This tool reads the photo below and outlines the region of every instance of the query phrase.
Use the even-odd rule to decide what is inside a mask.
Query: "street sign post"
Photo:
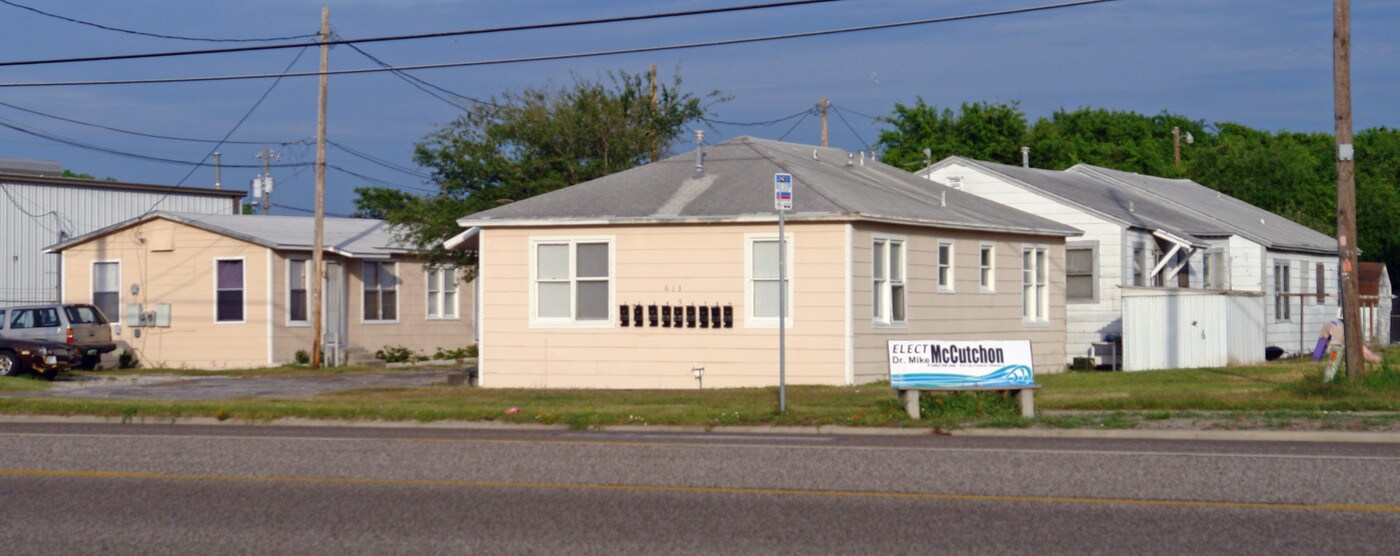
[[[793,178],[791,174],[785,173],[775,173],[774,180],[774,191],[775,207],[779,215],[779,239],[778,243],[779,265],[778,281],[779,289],[779,316],[780,396],[780,413],[785,412],[786,402],[785,379],[785,330],[787,286],[786,271],[785,212],[792,209],[793,203]]]

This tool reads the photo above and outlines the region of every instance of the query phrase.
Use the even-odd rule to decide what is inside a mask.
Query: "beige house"
[[[311,350],[310,273],[313,219],[308,217],[192,214],[157,212],[66,241],[48,249],[62,256],[64,302],[93,303],[112,321],[119,345],[136,353],[144,365],[208,369],[271,366],[293,361],[298,350]],[[327,217],[325,222],[324,349],[328,361],[342,361],[390,346],[401,346],[430,355],[438,348],[456,349],[474,344],[471,283],[461,283],[455,270],[432,268],[393,241],[384,221]]]
[[[932,183],[860,155],[839,150],[741,137],[707,148],[702,158],[689,153],[463,218],[464,232],[448,241],[448,247],[478,250],[479,257],[481,384],[488,387],[690,388],[773,385],[778,382],[778,291],[787,287],[787,380],[795,384],[857,384],[887,379],[886,341],[901,339],[1031,340],[1037,372],[1058,372],[1065,368],[1064,243],[1079,230]],[[788,283],[778,281],[778,230],[772,183],[778,171],[794,176],[794,209],[786,215]]]

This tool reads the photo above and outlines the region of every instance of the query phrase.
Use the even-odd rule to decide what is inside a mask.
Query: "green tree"
[[[894,127],[880,132],[879,141],[882,150],[881,161],[911,171],[921,169],[925,164],[924,149],[929,149],[932,162],[954,155],[981,160],[1006,163],[1019,163],[1020,155],[1019,151],[1026,133],[1026,119],[1017,103],[963,103],[957,112],[949,108],[939,109],[919,98],[913,106],[896,104],[893,114],[882,121]]]
[[[396,225],[402,238],[441,261],[465,262],[463,253],[441,251],[439,242],[461,231],[454,222],[463,216],[621,171],[665,156],[684,129],[684,124],[704,115],[711,103],[725,100],[716,92],[701,96],[683,91],[678,71],[669,84],[657,82],[654,103],[648,76],[618,71],[592,81],[577,76],[567,85],[528,88],[469,106],[461,116],[416,144],[414,160],[430,172],[439,191],[423,198],[377,187],[357,188],[356,215],[381,217]]]

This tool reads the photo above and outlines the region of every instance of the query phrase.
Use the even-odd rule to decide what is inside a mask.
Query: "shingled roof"
[[[555,226],[589,224],[776,221],[773,199],[773,175],[781,171],[794,176],[794,209],[786,214],[789,221],[862,220],[958,229],[982,230],[1050,236],[1074,236],[1082,234],[1075,228],[930,182],[862,155],[841,150],[741,136],[705,148],[703,171],[697,174],[694,151],[461,218],[458,222],[464,228],[502,226]]]
[[[156,219],[164,219],[278,250],[312,251],[314,238],[314,218],[302,216],[280,216],[184,213],[159,211],[138,218],[132,219],[73,238],[47,248],[46,252],[58,252],[89,240]],[[346,218],[324,218],[324,245],[327,252],[358,258],[383,257],[393,254],[411,253],[410,249],[395,241],[389,224],[382,220]]]

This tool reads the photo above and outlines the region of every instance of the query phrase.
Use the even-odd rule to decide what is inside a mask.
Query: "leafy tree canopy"
[[[611,174],[664,157],[684,130],[684,124],[704,115],[710,103],[724,100],[717,91],[701,96],[683,91],[678,71],[668,83],[656,82],[654,98],[649,76],[619,71],[591,80],[575,76],[569,84],[527,88],[464,107],[463,114],[416,144],[414,160],[431,174],[438,191],[430,196],[413,196],[397,190],[378,187],[357,187],[356,216],[382,218],[398,226],[401,237],[441,262],[468,262],[462,252],[444,252],[438,244],[461,231],[454,221],[466,215]]]

